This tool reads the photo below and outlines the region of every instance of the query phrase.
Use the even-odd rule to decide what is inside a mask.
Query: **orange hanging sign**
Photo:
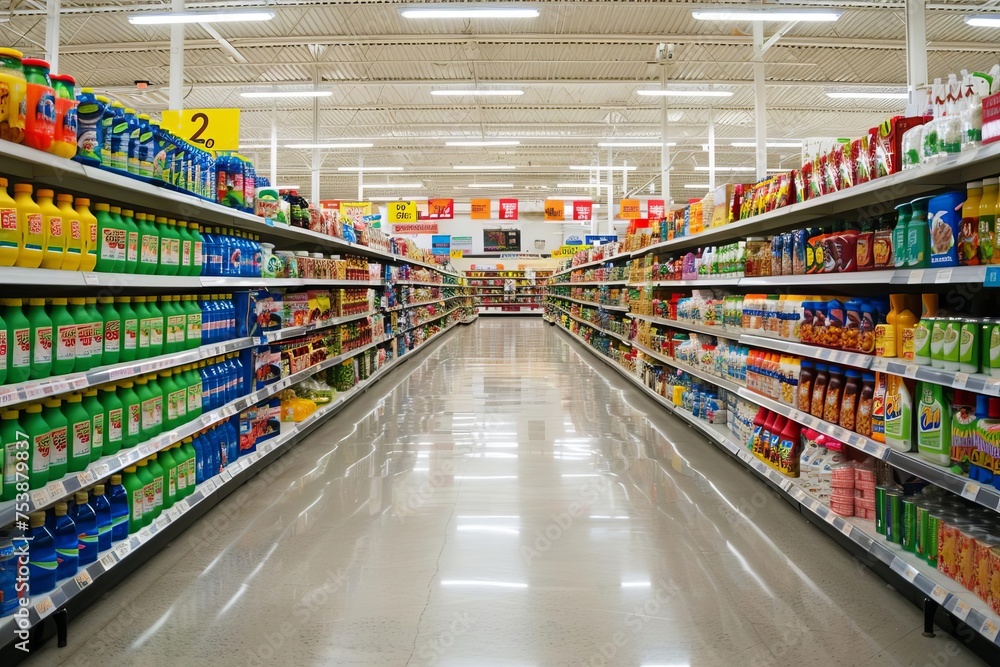
[[[545,201],[544,207],[545,215],[545,221],[555,221],[560,222],[564,220],[564,203],[562,200],[550,199]]]
[[[637,219],[641,217],[641,208],[640,201],[636,199],[622,199],[620,202],[619,217],[622,219]]]
[[[474,220],[488,220],[491,216],[491,200],[487,199],[471,199],[471,212],[470,217]]]

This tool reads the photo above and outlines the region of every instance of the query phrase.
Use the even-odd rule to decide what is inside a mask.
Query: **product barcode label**
[[[83,278],[86,285],[97,285],[101,282],[98,274],[91,272],[83,272]]]
[[[911,565],[907,564],[902,574],[905,579],[912,584],[918,574],[918,570]]]
[[[950,283],[952,278],[953,270],[950,268],[946,268],[938,271],[935,277],[935,283],[939,284],[943,284]]]
[[[123,378],[130,377],[134,374],[135,368],[133,367],[128,367],[124,368],[119,368],[109,371],[109,379],[112,380]]]
[[[852,533],[853,525],[846,521],[843,521],[841,528],[841,532],[846,536],[850,538]]]
[[[952,613],[960,620],[964,621],[966,620],[971,609],[971,605],[960,599],[957,599],[955,607]]]
[[[50,596],[47,596],[34,605],[35,610],[39,617],[39,619],[43,619],[54,611],[55,608]]]
[[[31,499],[35,508],[45,507],[52,500],[49,489],[47,487],[43,487],[31,492]]]
[[[969,378],[969,374],[962,372],[956,372],[954,376],[953,387],[960,389],[964,389],[967,385]]]
[[[0,390],[0,406],[6,405],[18,399],[18,393],[16,389],[12,388],[8,388],[6,389]]]
[[[114,546],[114,552],[117,557],[119,561],[124,558],[129,554],[131,550],[131,546],[129,541],[124,541]]]
[[[80,590],[84,589],[92,583],[92,578],[88,570],[83,570],[76,575],[74,579],[78,586]]]
[[[920,269],[912,270],[908,277],[908,284],[919,284],[923,282],[924,270]]]
[[[940,604],[944,602],[948,595],[947,591],[943,587],[939,585],[935,585],[930,595],[931,598]]]
[[[985,619],[979,631],[984,636],[991,641],[995,642],[998,634],[1000,634],[1000,625],[989,619]]]
[[[104,570],[107,571],[113,567],[117,562],[114,552],[111,552],[101,558],[100,562]]]
[[[82,486],[88,486],[94,483],[95,479],[95,476],[93,471],[88,470],[78,475],[77,478]]]

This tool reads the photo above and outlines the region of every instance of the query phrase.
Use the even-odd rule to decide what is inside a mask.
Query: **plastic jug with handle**
[[[50,78],[55,95],[54,101],[56,115],[54,136],[49,152],[65,158],[73,158],[77,152],[78,126],[77,103],[74,95],[75,79],[69,75],[63,74],[59,75],[51,75]]]
[[[0,139],[17,143],[23,143],[26,115],[26,104],[27,84],[22,63],[23,53],[14,49],[4,48],[0,50],[0,89],[3,93],[3,100],[0,106]]]
[[[43,216],[40,208],[31,196],[33,188],[30,184],[19,183],[14,185],[14,198],[17,209],[17,224],[20,235],[19,255],[14,265],[24,268],[38,268],[41,264],[43,258],[44,238]]]
[[[39,150],[49,151],[54,140],[56,125],[56,111],[55,94],[49,75],[49,63],[44,60],[25,57],[22,62],[27,83],[25,135],[23,144]]]
[[[67,244],[66,237],[66,228],[61,211],[54,202],[54,192],[49,189],[38,189],[37,194],[37,203],[42,213],[43,227],[43,256],[40,266],[46,269],[62,269]]]

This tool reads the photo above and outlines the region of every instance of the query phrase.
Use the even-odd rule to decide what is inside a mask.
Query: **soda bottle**
[[[91,427],[91,437],[90,462],[98,461],[104,454],[104,439],[106,428],[106,410],[97,397],[98,393],[97,388],[90,388],[84,392],[84,397],[82,403],[84,410],[90,415]]]
[[[114,455],[122,448],[124,435],[124,411],[123,404],[116,392],[116,388],[112,385],[105,385],[100,388],[100,403],[104,410],[104,426],[105,430],[103,452],[105,456]]]
[[[69,271],[76,271],[81,270],[84,248],[84,231],[80,216],[72,206],[73,198],[70,194],[58,194],[56,198],[56,204],[61,214],[66,242],[66,248],[61,269]]]
[[[97,552],[103,552],[112,547],[112,508],[110,500],[105,494],[105,485],[99,484],[93,488],[90,503],[95,513],[97,529]]]
[[[48,481],[57,481],[66,475],[68,466],[68,448],[69,444],[68,421],[62,411],[62,401],[56,397],[44,401],[43,419],[50,428],[50,435],[51,445],[48,470]]]
[[[113,474],[111,478],[107,496],[111,506],[111,539],[112,543],[118,542],[128,537],[130,512],[129,493],[122,482],[123,474]]]
[[[75,209],[79,217],[83,241],[83,249],[81,259],[80,270],[86,272],[94,271],[97,263],[99,248],[97,237],[98,223],[97,219],[90,211],[90,200],[86,198],[76,198],[75,203]]]
[[[31,197],[33,187],[29,184],[19,183],[14,185],[14,199],[17,210],[17,226],[21,240],[19,246],[19,250],[15,266],[26,268],[38,268],[41,264],[43,258],[44,238],[43,216],[40,208]]]
[[[28,302],[27,318],[30,325],[30,333],[32,348],[32,359],[29,379],[42,379],[50,376],[52,369],[53,324],[45,309],[45,300],[41,298],[30,298]]]
[[[45,486],[49,480],[49,463],[52,446],[52,437],[50,425],[46,423],[42,415],[43,406],[38,402],[27,404],[20,420],[21,425],[28,437],[30,447],[28,464],[29,472],[29,489],[36,489]]]
[[[74,495],[75,503],[72,518],[76,528],[78,539],[78,562],[80,566],[87,565],[97,560],[99,550],[97,516],[94,508],[90,505],[88,494],[84,491],[79,491]]]
[[[92,422],[91,416],[82,406],[83,397],[77,393],[73,393],[66,396],[63,411],[67,419],[69,443],[67,462],[67,472],[79,472],[85,470],[91,462]]]

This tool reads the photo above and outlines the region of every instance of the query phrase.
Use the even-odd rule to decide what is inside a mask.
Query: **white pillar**
[[[312,150],[311,191],[311,203],[316,206],[319,206],[320,196],[320,153],[319,148],[314,146]],[[319,115],[319,97],[313,98],[313,126],[312,141],[314,145],[319,143],[320,116]],[[314,87],[316,87],[318,76],[314,73]]]
[[[363,182],[363,155],[359,154],[358,161],[358,170],[357,187],[358,185],[357,200],[358,202],[364,201]]]
[[[716,157],[715,150],[716,146],[715,139],[714,110],[710,108],[708,111],[708,158],[709,192],[714,192],[716,185]]]
[[[766,99],[764,53],[763,49],[764,41],[764,29],[762,21],[753,21],[754,59],[753,63],[755,106],[756,175],[758,180],[766,178],[767,158],[766,138],[767,134],[766,121]]]
[[[271,132],[270,151],[270,179],[272,188],[278,185],[277,167],[278,155],[278,119],[276,101],[272,106]]]
[[[914,90],[928,84],[925,19],[925,0],[906,0],[905,19],[907,63],[907,87],[910,94],[910,104],[915,106],[917,102],[914,98]]]
[[[665,213],[670,210],[671,201],[670,180],[669,173],[670,157],[668,143],[668,111],[667,96],[662,97],[661,122],[661,194],[664,199]],[[661,89],[665,90],[667,81],[666,71],[666,65],[661,65]]]
[[[604,233],[611,234],[614,230],[614,207],[613,180],[612,159],[612,150],[609,146],[608,151],[608,164],[607,193],[608,191],[607,203],[608,207],[607,218],[608,230]]]
[[[46,7],[46,24],[45,41],[46,59],[49,63],[51,73],[55,74],[59,73],[60,18],[61,0],[47,0]]]
[[[593,199],[594,203],[600,202],[601,190],[601,172],[598,168],[595,173],[590,175],[590,184],[593,188],[594,195]],[[595,235],[599,234],[599,219],[597,215],[596,210],[592,208],[591,215],[591,234]]]
[[[183,90],[184,48],[185,24],[173,24],[170,29],[170,60],[169,83],[169,108],[178,111],[183,109]],[[172,0],[172,12],[185,12],[184,0]]]
[[[623,160],[623,176],[622,180],[623,188],[623,197],[628,196],[628,181],[627,160]]]

